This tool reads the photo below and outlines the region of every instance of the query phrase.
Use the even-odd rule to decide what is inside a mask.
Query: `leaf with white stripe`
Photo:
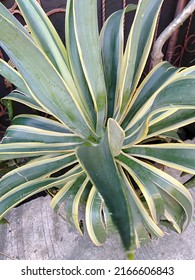
[[[41,106],[29,95],[18,90],[15,90],[3,98],[2,99],[2,103],[5,104],[7,103],[5,102],[12,100],[10,101],[15,101],[25,105],[32,109],[38,110],[38,111],[42,112],[47,113],[47,110]]]
[[[72,223],[80,234],[83,235],[83,230],[80,223],[79,214],[79,206],[85,203],[86,203],[89,193],[91,189],[91,184],[85,174],[84,174],[77,186],[77,188],[76,189],[74,185],[74,193],[71,194],[71,195],[66,202],[65,210],[66,214],[66,217],[69,222]]]

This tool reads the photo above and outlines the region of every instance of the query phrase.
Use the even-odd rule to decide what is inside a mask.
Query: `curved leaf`
[[[57,178],[40,178],[23,183],[18,186],[16,186],[12,189],[5,193],[0,199],[0,217],[2,217],[15,206],[17,205],[29,197],[41,191],[51,189],[52,187],[59,188],[63,187],[66,182],[73,180],[79,176],[81,171],[79,167],[74,167],[64,175]]]
[[[19,72],[12,67],[6,62],[4,60],[0,59],[0,71],[1,75],[5,77],[8,81],[15,85],[18,89],[26,93],[26,95],[28,94],[28,90],[24,81],[22,77]]]
[[[137,162],[130,158],[125,158],[125,154],[123,154],[119,156],[119,157],[121,165],[125,168],[132,177],[136,183],[140,190],[142,194],[144,199],[145,199],[151,215],[154,221],[158,224],[161,218],[164,213],[164,203],[160,193],[158,189],[155,185],[147,176],[147,174],[144,169],[140,167],[140,166]]]
[[[179,69],[172,66],[170,63],[166,62],[161,62],[155,67],[150,72],[143,81],[135,93],[131,102],[128,109],[128,112],[122,124],[122,127],[127,129],[129,124],[131,120],[148,100],[153,94],[161,88],[165,87],[167,83],[170,83],[173,78],[179,71]]]
[[[74,150],[77,146],[77,144],[61,143],[56,143],[48,144],[42,143],[31,142],[27,143],[11,143],[0,145],[0,160],[5,160],[19,158],[32,157],[44,155],[49,154],[54,154],[58,153],[65,154],[75,151]]]
[[[101,217],[102,205],[102,199],[100,195],[97,191],[95,187],[92,187],[91,191],[90,191],[86,206],[86,223],[87,229],[89,236],[93,242],[96,246],[100,246],[106,241],[106,237],[107,235],[105,225]]]
[[[127,148],[138,143],[143,139],[143,141],[148,138],[146,136],[148,132],[149,126],[151,124],[158,122],[158,120],[162,121],[167,117],[173,114],[178,110],[176,109],[172,109],[174,110],[170,110],[163,112],[158,113],[153,115],[153,117],[150,116],[148,119],[142,118],[141,119],[139,123],[139,126],[137,126],[137,124],[130,129],[128,131],[126,134],[125,140],[123,144],[123,149]],[[150,120],[151,118],[151,122]]]
[[[18,90],[15,90],[3,98],[2,99],[2,103],[5,104],[7,103],[5,102],[12,100],[10,101],[15,101],[25,105],[33,109],[46,113],[48,111],[41,106],[30,96],[29,95],[22,92]]]
[[[167,192],[163,191],[163,189],[159,189],[160,193],[161,193],[163,198],[164,198],[164,208],[165,206],[164,216],[166,220],[162,219],[161,220],[161,224],[165,223],[166,222],[167,227],[171,227],[172,230],[176,230],[176,232],[181,233],[182,231],[183,225],[185,222],[186,216],[181,205],[173,197]]]
[[[29,182],[27,182],[16,187],[12,190],[8,192],[4,195],[0,197],[0,219],[9,211],[14,207],[28,198],[35,194],[45,190],[52,187],[53,186],[57,187],[57,186],[62,184],[63,183],[58,183],[56,179],[40,179],[40,178]]]
[[[104,141],[96,146],[82,146],[77,149],[76,154],[81,165],[93,184],[100,193],[104,199],[106,205],[111,213],[113,222],[119,232],[124,246],[127,251],[129,251],[131,246],[134,247],[134,244],[130,244],[134,239],[134,231],[131,227],[131,211],[128,202],[127,202],[124,188],[123,183],[119,174],[118,169],[111,153],[107,136],[105,136]]]
[[[134,199],[129,191],[129,181],[127,181],[126,188],[127,186],[127,191],[126,195],[130,205],[131,205],[132,217],[132,226],[134,227],[135,235],[135,239],[136,247],[138,248],[143,245],[144,245],[149,241],[151,237],[150,235],[155,236],[156,236],[144,222],[144,219],[142,218],[143,212],[140,212],[136,203],[134,200]]]
[[[132,203],[132,208],[134,204],[135,205],[136,205],[137,210],[139,213],[144,226],[148,231],[148,232],[152,234],[152,236],[160,237],[164,235],[163,232],[156,224],[150,216],[144,206],[140,199],[136,193],[131,182],[127,178],[127,177],[121,167],[120,170],[121,173],[126,186],[126,188],[127,198],[131,197],[130,200],[131,202],[133,199],[134,203],[133,205]]]
[[[66,202],[66,210],[65,208],[67,220],[72,223],[80,234],[83,235],[83,230],[81,227],[80,221],[79,218],[79,208],[80,204],[85,201],[86,203],[91,187],[91,185],[88,178],[87,179],[85,173],[81,182],[79,182],[78,186],[75,191],[75,186],[74,189],[74,196],[72,193],[71,195]]]
[[[63,124],[62,124],[59,122],[50,118],[42,117],[38,115],[22,114],[17,116],[12,120],[11,124],[14,125],[18,125],[27,126],[40,129],[46,130],[50,130],[51,126],[53,132],[62,133],[71,133],[71,131]]]
[[[52,158],[50,157],[46,159],[39,159],[38,161],[34,162],[30,162],[23,166],[16,168],[16,169],[9,172],[0,179],[0,196],[4,195],[5,194],[12,189],[26,182],[33,180],[37,178],[43,178],[49,176],[54,173],[58,171],[75,163],[76,159],[74,154],[69,154],[71,155],[55,156]]]
[[[132,146],[131,148],[127,149],[126,148],[126,152],[137,157],[139,157],[155,161],[163,164],[170,167],[184,171],[188,173],[195,174],[195,145],[193,144],[169,143],[171,144],[160,144],[146,145],[142,145]]]
[[[189,124],[195,122],[195,109],[187,110],[178,110],[174,113],[164,119],[157,122],[153,124],[149,127],[148,136],[147,134],[146,139],[160,134],[164,134],[165,132],[177,129],[181,127]]]
[[[195,83],[195,79],[187,76],[179,80],[175,79],[163,89],[153,94],[138,113],[134,116],[130,123],[126,132],[127,137],[124,142],[124,146],[131,146],[132,141],[129,143],[128,139],[128,135],[132,133],[136,130],[141,130],[144,125],[146,127],[145,132],[138,140],[137,138],[137,143],[142,141],[146,136],[148,132],[148,127],[153,116],[156,114],[170,110],[173,114],[177,110],[181,109],[184,110],[190,109],[189,110],[195,109],[195,93],[194,89]],[[188,94],[186,94],[186,87],[188,90]]]
[[[180,217],[182,221],[182,226],[181,230],[185,228],[190,222],[192,217],[193,209],[193,201],[191,196],[188,190],[178,181],[169,175],[162,171],[145,162],[139,160],[129,155],[125,154],[121,154],[118,158],[123,166],[124,163],[128,166],[132,166],[132,161],[135,161],[139,166],[140,164],[140,172],[143,170],[149,180],[155,184],[158,189],[163,191],[165,192],[170,196],[177,202],[180,204],[183,209],[183,215],[185,215],[185,220],[181,215]],[[161,194],[162,196],[162,191]]]
[[[7,143],[28,142],[32,142],[51,143],[64,143],[72,145],[76,145],[77,144],[79,145],[83,143],[83,141],[81,138],[74,134],[68,133],[62,133],[56,132],[52,130],[52,126],[51,125],[50,130],[46,130],[37,128],[34,128],[30,126],[15,125],[11,125],[6,131],[5,135],[2,140],[2,144]]]
[[[75,186],[76,186],[76,190],[80,185],[78,185],[78,181],[83,174],[82,174],[83,172],[78,174],[77,178],[72,179],[74,180],[69,180],[60,190],[54,197],[51,202],[50,205],[55,212],[58,212],[63,203],[71,196],[74,191]]]

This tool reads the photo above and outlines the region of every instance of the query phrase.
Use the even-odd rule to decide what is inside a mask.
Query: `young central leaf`
[[[112,156],[116,156],[120,154],[124,140],[125,136],[125,133],[119,125],[114,119],[109,119],[108,122],[108,139],[111,152],[114,155]]]

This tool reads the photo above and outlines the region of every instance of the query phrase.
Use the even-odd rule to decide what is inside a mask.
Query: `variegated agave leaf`
[[[36,115],[21,115],[14,118],[4,137],[0,146],[0,158],[1,162],[28,157],[28,162],[8,172],[0,179],[0,218],[2,219],[9,210],[19,203],[37,192],[55,188],[58,193],[52,195],[51,207],[57,212],[63,208],[67,218],[82,235],[83,229],[80,222],[79,205],[85,204],[86,228],[92,241],[98,246],[104,243],[109,232],[115,230],[119,232],[124,247],[130,259],[133,250],[149,241],[152,236],[159,237],[164,235],[161,223],[181,233],[190,222],[193,211],[193,200],[185,186],[152,164],[156,162],[195,175],[195,145],[182,143],[175,131],[180,127],[195,121],[195,66],[184,69],[177,69],[167,62],[162,62],[149,73],[144,80],[140,81],[149,54],[153,39],[158,16],[163,0],[140,0],[138,5],[129,5],[123,10],[115,12],[106,21],[100,33],[98,32],[97,1],[85,0],[68,0],[66,10],[66,48],[48,18],[35,0],[16,0],[28,26],[29,33],[0,3],[0,45],[9,55],[17,69],[0,60],[0,70],[2,75],[16,86],[15,90],[2,100],[17,101],[37,110],[47,113],[52,117],[47,118]],[[123,24],[125,14],[134,11],[136,14],[125,46]]]

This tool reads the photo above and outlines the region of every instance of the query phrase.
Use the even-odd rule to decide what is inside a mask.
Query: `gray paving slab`
[[[9,259],[36,260],[40,259],[45,260],[60,260],[64,259],[69,260],[104,260],[109,259],[122,260],[126,258],[120,243],[120,239],[116,236],[110,237],[102,247],[97,247],[93,245],[86,234],[82,237],[67,223],[63,221],[60,217],[53,212],[49,205],[50,201],[50,196],[37,198],[12,210],[8,216],[10,225],[1,225],[0,230],[0,259]],[[149,244],[137,250],[136,255],[136,260],[159,260],[180,259],[187,260],[191,259],[195,260],[195,215],[194,213],[193,221],[184,233],[180,235],[169,231],[163,238],[154,240]],[[192,192],[195,201],[195,189]]]

